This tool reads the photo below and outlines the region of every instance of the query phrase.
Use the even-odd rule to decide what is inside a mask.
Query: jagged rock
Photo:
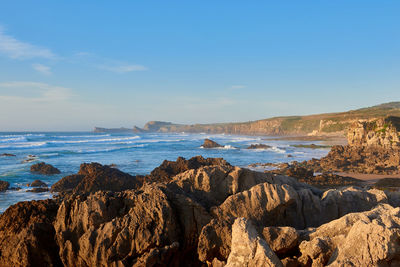
[[[271,148],[271,146],[263,144],[251,144],[251,145],[246,148],[249,149],[267,149]]]
[[[25,191],[28,192],[37,193],[48,192],[49,190],[49,188],[47,187],[35,187],[35,188]]]
[[[60,206],[55,223],[57,242],[60,247],[60,256],[65,266],[106,266],[122,264],[127,265],[134,265],[136,261],[142,261],[146,254],[153,252],[149,251],[154,248],[160,249],[171,245],[179,239],[181,232],[173,210],[164,193],[158,187],[145,187],[143,192],[128,191],[117,193],[107,192],[98,192],[89,196],[85,200],[79,197],[72,197],[64,201]],[[174,259],[165,259],[165,265]]]
[[[203,226],[211,219],[206,211],[199,205],[183,195],[169,191],[165,186],[154,185],[144,185],[139,191],[129,190],[122,192],[97,192],[86,197],[77,195],[73,195],[63,201],[59,209],[55,223],[57,242],[60,247],[60,256],[65,266],[108,266],[112,265],[139,266],[144,263],[149,264],[145,266],[157,266],[157,262],[163,261],[164,266],[176,265],[176,261],[183,264],[187,261],[194,266],[200,264],[195,253],[199,234]]]
[[[102,165],[98,163],[82,163],[80,169],[77,175],[66,176],[52,186],[52,191],[57,192],[68,191],[72,191],[75,193],[84,193],[95,192],[100,190],[119,191],[141,187],[141,182],[138,181],[135,176],[132,176],[117,169]]]
[[[9,182],[0,180],[0,192],[7,191],[5,190],[9,189],[9,185],[10,186]]]
[[[301,257],[298,259],[305,261],[310,261],[311,266],[397,266],[400,262],[400,208],[394,208],[387,204],[383,204],[372,210],[360,213],[351,213],[321,226],[315,230],[311,230],[308,237],[308,241],[303,241],[300,245]]]
[[[35,164],[30,167],[30,171],[33,173],[37,173],[46,175],[50,175],[57,174],[61,173],[60,170],[49,164],[43,163],[45,162],[42,162]]]
[[[51,187],[51,191],[56,192],[67,192],[71,191],[81,182],[84,177],[84,175],[70,175],[64,177],[57,182],[52,185]]]
[[[58,253],[58,247],[54,239],[55,232],[52,223],[57,213],[58,206],[54,200],[42,200],[40,201],[20,202],[9,207],[4,213],[0,215],[0,266],[62,266]]]
[[[32,187],[47,187],[47,184],[40,180],[36,180],[31,183],[27,185],[29,186]]]
[[[209,139],[205,139],[203,144],[202,147],[205,148],[219,148],[223,147],[223,146],[219,144],[214,141]]]
[[[232,237],[231,252],[229,255],[227,262],[226,267],[238,267],[247,266],[251,267],[262,266],[267,266],[276,267],[283,266],[279,259],[271,249],[265,240],[264,240],[258,235],[257,231],[250,221],[243,218],[237,218],[234,223],[232,229]]]
[[[231,165],[221,158],[208,158],[206,159],[201,156],[197,156],[187,160],[179,156],[176,161],[169,161],[165,160],[161,165],[153,170],[150,175],[150,180],[158,182],[165,181],[170,181],[173,176],[191,169],[197,169],[203,166],[218,165]]]
[[[315,227],[340,217],[348,213],[368,210],[381,203],[389,203],[388,196],[382,191],[374,189],[370,190],[365,190],[353,187],[339,190],[330,190],[324,193],[322,196],[316,195],[309,189],[296,189],[286,184],[272,184],[268,183],[258,184],[248,190],[243,191],[228,197],[222,204],[211,209],[214,219],[204,227],[199,239],[198,250],[199,258],[204,262],[210,262],[215,258],[224,261],[229,253],[230,245],[228,236],[231,231],[232,221],[234,218],[243,217],[251,220],[255,223],[257,227],[278,226],[291,226],[297,229],[303,229],[307,227]]]
[[[233,218],[243,217],[247,219],[251,219],[255,224],[266,226],[271,226],[290,225],[299,228],[303,228],[304,226],[303,214],[300,213],[299,206],[301,201],[298,195],[294,189],[287,185],[280,185],[267,183],[263,183],[254,186],[250,189],[236,194],[229,197],[219,206],[212,209],[212,213],[217,217],[222,218],[234,217]]]

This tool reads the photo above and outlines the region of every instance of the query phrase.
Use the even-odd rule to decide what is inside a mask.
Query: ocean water
[[[188,158],[198,155],[206,157],[222,157],[233,165],[245,167],[251,163],[264,162],[288,162],[294,160],[301,161],[324,156],[328,153],[329,149],[319,149],[297,148],[290,146],[294,144],[308,144],[317,142],[273,140],[271,137],[244,136],[176,133],[122,134],[107,134],[87,132],[55,132],[31,133],[25,132],[23,133],[0,133],[0,154],[7,153],[15,154],[17,157],[0,157],[0,180],[8,181],[11,187],[22,187],[19,191],[8,191],[0,193],[0,213],[15,202],[37,199],[44,199],[52,197],[51,192],[35,193],[25,192],[29,189],[26,185],[36,179],[42,180],[50,186],[63,177],[77,172],[81,163],[87,162],[98,162],[102,164],[116,164],[118,169],[131,174],[146,174],[166,160],[175,160],[180,156]],[[62,174],[49,176],[33,174],[29,171],[31,164],[43,161],[59,168]],[[209,138],[221,144],[225,148],[213,149],[202,149],[201,145],[205,138]],[[245,149],[249,144],[263,143],[273,147],[269,149],[257,150]],[[288,157],[289,153],[294,157]]]

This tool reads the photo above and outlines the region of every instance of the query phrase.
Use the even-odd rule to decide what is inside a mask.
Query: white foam
[[[26,143],[15,143],[7,145],[1,145],[0,148],[24,148],[35,147],[39,147],[43,146],[47,144],[46,142],[28,142]]]
[[[66,144],[85,143],[95,143],[108,142],[112,142],[128,140],[140,139],[140,136],[135,136],[131,137],[115,138],[91,139],[78,140],[60,141],[48,141],[48,143],[57,144]]]

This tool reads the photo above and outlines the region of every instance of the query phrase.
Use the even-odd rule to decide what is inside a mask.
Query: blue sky
[[[200,123],[256,120],[272,116],[306,114],[349,110],[381,103],[400,100],[400,1],[392,1],[161,1],[2,1],[0,13],[0,130],[89,130],[95,126],[113,127],[141,125],[150,120],[163,120],[184,123]]]

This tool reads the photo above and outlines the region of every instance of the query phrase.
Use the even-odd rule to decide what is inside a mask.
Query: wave
[[[4,145],[0,145],[0,148],[24,148],[39,147],[44,146],[48,143],[44,142],[29,142],[25,143],[19,143]]]
[[[75,151],[70,151],[70,153],[77,153],[82,154],[91,153],[89,154],[94,153],[111,152],[115,151],[124,150],[125,150],[133,148],[141,148],[147,146],[146,144],[141,144],[132,146],[124,147],[119,147],[103,149],[95,149],[83,150],[83,149]]]
[[[61,136],[55,135],[50,137],[59,138],[90,138],[105,137],[112,136],[109,134],[105,134],[101,135],[73,135],[65,136]]]
[[[277,153],[283,154],[286,153],[286,150],[285,150],[274,146],[270,148],[268,149]]]
[[[94,139],[74,140],[58,141],[47,141],[47,143],[52,144],[65,144],[84,143],[94,143],[111,142],[120,141],[131,140],[140,139],[140,136],[135,136],[131,137],[115,138]]]
[[[0,139],[0,143],[7,143],[16,142],[27,141],[26,137],[25,136],[22,136],[18,137],[11,137],[3,139]]]

